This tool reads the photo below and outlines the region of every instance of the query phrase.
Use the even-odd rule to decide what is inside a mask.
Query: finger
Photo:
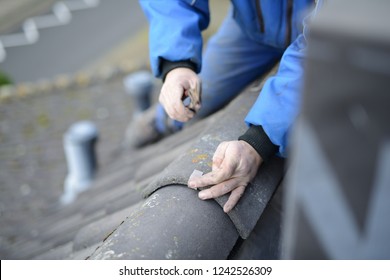
[[[186,95],[189,96],[191,101],[188,107],[189,108],[194,111],[197,112],[200,108],[201,101],[200,90],[201,86],[200,81],[199,79],[195,80],[191,80],[189,81],[190,85],[190,87],[187,91],[186,89]]]
[[[195,107],[195,108],[197,112],[201,109],[202,105],[202,82],[199,78],[197,81],[198,85],[198,102]]]
[[[202,106],[201,107],[201,103],[199,103],[195,105],[195,112],[199,112],[199,110],[200,110]]]
[[[195,189],[200,187],[211,186],[209,185],[213,185],[217,184],[213,182],[215,182],[215,176],[214,171],[211,172],[206,174],[200,177],[194,178],[189,178],[188,185],[189,188],[193,188]]]
[[[170,118],[178,121],[185,122],[192,118],[194,116],[194,112],[185,107],[181,100],[184,93],[184,89],[180,86],[173,87],[164,87],[161,92],[159,98],[160,103],[162,104],[167,114]]]
[[[159,98],[159,102],[163,107],[168,116],[171,117],[172,114],[171,109],[169,105],[170,105],[166,98],[166,96],[163,90],[160,93]]]
[[[195,169],[190,176],[188,181],[187,183],[188,187],[192,188],[191,187],[190,184],[190,181],[197,179],[195,178],[200,178],[203,174],[203,172],[196,169]]]
[[[230,195],[228,200],[225,204],[223,209],[225,213],[227,213],[231,211],[236,205],[244,193],[245,189],[245,186],[240,186],[231,191],[231,195]]]
[[[168,114],[170,118],[181,122],[186,122],[193,118],[195,115],[195,113],[189,109],[187,108],[182,104],[172,104],[173,106],[171,109],[171,115]]]
[[[233,172],[233,171],[224,168],[220,169],[214,170],[209,173],[206,174],[199,178],[196,178],[189,180],[188,185],[191,188],[197,188],[210,186],[215,185],[221,183],[230,179]]]
[[[229,180],[228,180],[218,184],[208,189],[204,190],[203,190],[198,194],[200,199],[204,200],[207,199],[216,198],[226,194],[233,191],[238,185],[239,183],[238,179],[234,178]]]
[[[171,108],[172,118],[179,121],[185,122],[192,118],[193,117],[195,113],[188,108],[183,104],[181,96],[177,98],[174,98],[174,96],[172,96],[169,101],[170,106]]]
[[[180,104],[181,102],[176,100],[174,97],[168,96],[163,96],[160,101],[163,105],[168,116],[172,119],[180,121],[186,121],[186,117],[185,114],[182,113],[182,111],[185,111],[184,106],[185,105]],[[180,108],[181,105],[184,108]]]
[[[213,156],[213,162],[212,169],[213,171],[219,169],[225,157],[225,153],[228,146],[228,142],[223,142],[219,144]]]

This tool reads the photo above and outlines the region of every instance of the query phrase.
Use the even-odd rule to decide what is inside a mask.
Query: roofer
[[[141,5],[150,23],[150,58],[153,74],[164,81],[159,98],[161,105],[150,108],[134,127],[141,129],[139,134],[135,131],[133,146],[141,146],[157,140],[163,136],[181,129],[184,123],[192,119],[205,117],[223,107],[250,83],[266,72],[280,59],[280,65],[277,74],[266,81],[257,100],[245,119],[249,129],[239,140],[221,143],[214,154],[212,172],[201,177],[187,182],[191,188],[214,185],[211,189],[200,191],[199,198],[204,199],[213,198],[231,192],[230,198],[223,208],[225,212],[231,211],[243,193],[247,184],[255,175],[261,163],[276,154],[286,157],[287,135],[298,111],[300,86],[303,70],[302,62],[306,45],[303,24],[303,15],[313,4],[315,0],[280,0],[276,1],[258,0],[245,1],[231,0],[232,4],[226,17],[218,31],[209,41],[202,60],[202,42],[201,31],[207,28],[210,18],[208,1],[204,0],[159,2],[150,0],[140,0]],[[189,103],[182,101],[188,96],[192,97]]]

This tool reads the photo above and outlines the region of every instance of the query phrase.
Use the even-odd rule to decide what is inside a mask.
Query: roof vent
[[[76,198],[78,194],[88,189],[96,172],[97,166],[97,161],[95,147],[98,137],[98,132],[96,126],[92,122],[86,121],[81,121],[72,125],[65,134],[63,139],[68,168],[68,174],[64,183],[64,192],[61,198],[61,203],[65,205],[73,202]]]
[[[150,72],[145,70],[146,71],[140,71],[130,74],[125,77],[123,81],[126,91],[131,97],[134,103],[134,114],[137,115],[142,112],[149,108],[151,104],[151,93],[153,89],[153,81],[154,77]]]

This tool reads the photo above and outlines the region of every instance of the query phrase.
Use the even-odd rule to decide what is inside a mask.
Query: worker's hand
[[[211,186],[211,188],[203,190],[199,192],[199,198],[204,200],[218,197],[231,192],[228,200],[225,204],[223,210],[227,213],[235,206],[244,192],[247,185],[255,176],[262,162],[262,159],[255,149],[245,141],[230,141],[228,142],[223,142],[218,146],[213,158],[212,171],[200,177],[192,178],[188,181],[188,186],[191,188],[197,188]]]
[[[190,120],[201,107],[200,100],[201,82],[197,74],[189,68],[180,67],[172,70],[168,73],[166,77],[160,93],[159,100],[169,117],[177,121],[186,122]],[[189,95],[191,99],[191,104],[187,107],[183,104],[183,100]]]

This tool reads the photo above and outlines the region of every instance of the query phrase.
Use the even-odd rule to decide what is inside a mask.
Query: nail
[[[206,199],[207,199],[207,195],[203,192],[199,192],[198,197],[203,200]]]
[[[225,205],[224,208],[224,212],[227,213],[231,210],[231,206],[229,205]]]

